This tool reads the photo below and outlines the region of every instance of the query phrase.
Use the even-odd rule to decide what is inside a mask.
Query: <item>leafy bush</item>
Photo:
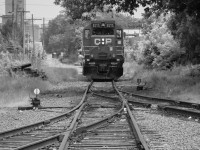
[[[185,49],[180,47],[180,43],[174,39],[174,38],[167,26],[167,21],[170,17],[170,15],[168,16],[161,15],[160,17],[156,19],[156,21],[151,23],[151,27],[149,31],[148,32],[145,30],[146,33],[137,44],[137,48],[135,45],[135,50],[134,54],[136,59],[139,63],[151,68],[165,69],[169,69],[170,68],[175,64],[180,62],[179,60],[185,52]]]

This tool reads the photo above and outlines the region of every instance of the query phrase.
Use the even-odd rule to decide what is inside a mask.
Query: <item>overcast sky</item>
[[[26,0],[26,5],[27,3],[26,10],[31,12],[29,13],[27,13],[27,18],[31,18],[32,13],[34,16],[34,18],[40,19],[45,18],[47,24],[47,21],[52,19],[56,17],[59,13],[59,12],[63,10],[64,9],[59,6],[53,4],[54,0]],[[0,16],[5,14],[5,0],[0,0]],[[141,9],[140,7],[136,13],[135,13],[134,17],[139,18],[141,18],[141,14],[143,11],[142,7]],[[35,21],[36,24],[42,24],[42,21]],[[0,21],[1,23],[1,18]]]
[[[26,10],[31,12],[26,14],[27,18],[31,18],[32,13],[34,16],[34,18],[40,19],[45,18],[46,21],[55,18],[59,13],[59,12],[63,10],[61,7],[54,4],[54,0],[26,0]],[[0,0],[0,16],[5,14],[5,0]],[[35,21],[36,23],[41,24],[42,24],[42,21]]]

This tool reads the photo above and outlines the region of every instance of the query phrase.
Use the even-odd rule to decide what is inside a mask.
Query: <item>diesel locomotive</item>
[[[95,80],[99,80],[103,81],[110,80],[116,80],[123,75],[124,52],[123,31],[122,27],[116,24],[117,23],[113,20],[93,20],[83,30],[82,38],[83,40],[82,50],[83,54],[83,75],[90,79]]]

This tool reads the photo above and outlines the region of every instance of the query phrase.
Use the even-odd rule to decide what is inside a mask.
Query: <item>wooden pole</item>
[[[33,15],[32,13],[32,18],[30,19],[24,19],[27,20],[31,20],[32,22],[32,34],[33,40],[32,38],[33,45],[33,49],[31,53],[31,54],[35,53],[35,40],[34,27],[34,20],[43,20],[41,19],[34,19]]]
[[[15,34],[14,21],[14,0],[12,0],[12,31],[13,29],[12,34],[14,40],[15,38]]]
[[[17,11],[20,12],[21,12],[21,25],[23,36],[23,59],[25,55],[25,13],[27,13],[31,11],[26,11],[25,12],[24,7],[22,11]]]
[[[43,52],[44,54],[45,47],[44,43],[44,39],[45,27],[45,18],[43,18]]]
[[[33,40],[32,38],[33,42],[33,51],[35,54],[35,45],[34,32],[34,26],[33,13],[32,16],[32,34]]]

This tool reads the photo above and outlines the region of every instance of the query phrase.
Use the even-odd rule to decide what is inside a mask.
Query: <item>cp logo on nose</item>
[[[94,41],[95,46],[96,45],[100,45],[100,44],[104,45],[105,44],[112,43],[112,39],[110,38],[104,38],[106,39],[102,38],[103,39],[99,38],[95,38]]]

